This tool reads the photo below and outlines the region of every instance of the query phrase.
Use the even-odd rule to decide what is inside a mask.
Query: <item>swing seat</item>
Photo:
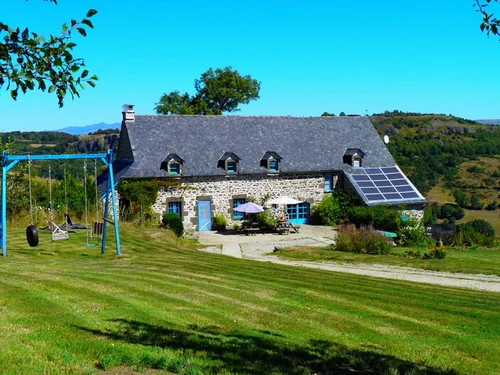
[[[61,229],[58,225],[53,222],[49,220],[46,220],[48,226],[52,233],[51,235],[52,241],[64,240],[68,240],[69,238],[68,232]]]
[[[91,233],[91,237],[93,237],[96,235],[101,236],[103,233],[103,222],[98,222],[94,221],[93,224]]]

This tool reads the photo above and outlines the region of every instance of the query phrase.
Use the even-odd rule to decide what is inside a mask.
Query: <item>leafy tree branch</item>
[[[7,24],[0,22],[0,87],[10,91],[11,98],[16,100],[20,91],[24,93],[35,88],[48,93],[55,93],[58,99],[59,107],[62,107],[65,96],[69,92],[72,98],[80,96],[79,92],[84,89],[85,83],[93,87],[98,79],[96,75],[89,75],[89,71],[84,68],[84,59],[73,57],[72,52],[76,44],[71,41],[72,33],[76,32],[85,37],[89,28],[94,28],[90,19],[98,12],[91,8],[80,22],[71,18],[69,26],[63,23],[59,37],[51,35],[46,38],[28,29],[12,28]],[[57,0],[49,1],[57,4]]]
[[[486,3],[481,3],[480,0],[475,0],[475,4],[472,5],[477,8],[476,11],[482,14],[483,20],[480,26],[481,31],[485,31],[488,36],[491,34],[495,35],[500,36],[499,30],[500,26],[500,20],[495,17],[493,13],[486,12],[486,8],[491,4],[492,0],[486,0]],[[497,0],[492,1],[497,2]]]

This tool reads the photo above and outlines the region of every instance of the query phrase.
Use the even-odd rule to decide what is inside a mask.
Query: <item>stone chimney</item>
[[[135,106],[131,104],[124,104],[123,106],[122,104],[122,109],[123,121],[134,121],[135,119],[135,112],[133,108]]]

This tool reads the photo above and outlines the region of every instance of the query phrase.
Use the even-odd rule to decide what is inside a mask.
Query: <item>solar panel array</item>
[[[424,199],[418,191],[414,187],[407,178],[397,167],[384,167],[380,168],[360,168],[358,172],[366,172],[363,174],[351,174],[352,180],[369,202],[382,201],[396,201],[401,200]]]

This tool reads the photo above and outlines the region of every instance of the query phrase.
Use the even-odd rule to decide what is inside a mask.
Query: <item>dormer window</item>
[[[348,148],[344,153],[343,158],[343,162],[350,165],[355,168],[358,168],[363,166],[363,159],[366,154],[361,150],[358,148]]]
[[[165,170],[169,175],[173,176],[182,174],[182,167],[184,162],[185,161],[176,154],[171,153],[163,160],[161,164],[160,169]]]
[[[225,169],[228,174],[237,173],[239,172],[239,161],[241,160],[237,155],[232,152],[227,152],[219,159],[218,164],[218,168],[222,168]]]
[[[261,159],[260,166],[266,168],[270,172],[277,173],[275,172],[280,172],[281,166],[281,161],[282,159],[280,155],[279,155],[275,152],[271,151],[267,151]]]

